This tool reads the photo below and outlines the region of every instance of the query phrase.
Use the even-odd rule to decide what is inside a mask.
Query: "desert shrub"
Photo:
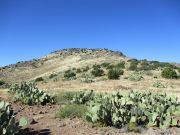
[[[89,66],[87,66],[83,68],[82,71],[85,72],[86,72],[90,69]]]
[[[94,66],[93,64],[93,69],[101,68],[101,65],[97,64],[95,64]]]
[[[84,117],[87,109],[85,105],[70,104],[69,105],[65,105],[65,107],[58,109],[60,110],[56,113],[56,117],[58,118],[62,118],[60,119],[65,118],[73,118],[77,117],[80,118]]]
[[[21,128],[27,125],[27,121],[26,119],[22,117],[17,123],[16,120],[16,116],[14,112],[14,111],[11,106],[8,102],[2,101],[0,99],[0,117],[1,115],[0,120],[0,135],[17,135],[19,133]]]
[[[115,65],[115,68],[124,69],[125,67],[125,62],[123,61],[121,61]]]
[[[81,73],[82,72],[80,68],[79,67],[76,71],[76,73]]]
[[[94,76],[90,75],[92,74],[87,73],[85,74],[83,74],[83,76],[80,80],[82,81],[80,82],[86,83],[90,83],[94,82]]]
[[[155,81],[157,82],[154,82],[153,87],[160,88],[166,88],[166,86],[159,81]]]
[[[104,72],[104,70],[98,67],[97,67],[93,68],[93,70],[91,71],[92,75],[95,75],[93,76],[98,77],[103,76]]]
[[[124,71],[122,70],[120,70],[116,68],[114,69],[110,69],[108,72],[108,78],[111,79],[119,79],[119,76],[122,75],[123,75]]]
[[[75,66],[74,68],[73,66],[72,70],[76,70]]]
[[[105,62],[101,64],[102,68],[103,66],[104,68],[109,66],[111,64],[107,62]]]
[[[143,79],[142,73],[140,72],[135,72],[131,74],[128,79],[132,81],[141,81],[139,80]]]
[[[146,60],[142,60],[140,64],[139,70],[151,70],[151,68],[149,62]]]
[[[144,74],[148,76],[153,76],[153,72],[151,71],[145,71]]]
[[[5,83],[5,81],[1,80],[0,81],[0,86],[4,85]]]
[[[64,76],[67,80],[68,79],[76,77],[76,73],[72,72],[74,71],[68,70],[66,72],[65,70]]]
[[[111,64],[106,67],[107,71],[108,69],[112,69],[115,68],[115,65]]]
[[[178,77],[176,72],[173,68],[167,67],[166,69],[165,67],[161,73],[161,75],[163,78],[172,79],[177,78]]]
[[[56,75],[58,74],[51,74],[49,77],[49,79],[51,79],[58,76]]]
[[[137,70],[137,63],[133,62],[131,62],[129,68],[129,70],[133,71]]]
[[[56,95],[56,102],[59,104],[66,104],[70,103],[73,99],[73,98],[77,92],[73,91],[69,91],[67,92],[61,92]]]
[[[165,62],[151,61],[151,62],[153,65],[155,69],[160,68],[170,67],[171,68],[175,68],[176,66],[172,64]]]
[[[39,77],[35,79],[35,82],[39,82],[44,81],[43,77]]]

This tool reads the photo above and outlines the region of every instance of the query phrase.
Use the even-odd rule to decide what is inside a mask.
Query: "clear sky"
[[[0,67],[12,63],[16,63],[17,61],[28,60],[46,55],[50,52],[64,48],[106,48],[121,51],[128,56],[140,59],[157,60],[161,61],[178,62],[180,63],[180,0],[0,0]]]

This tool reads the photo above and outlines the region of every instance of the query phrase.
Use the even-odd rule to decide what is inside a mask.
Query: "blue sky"
[[[140,59],[157,60],[161,61],[180,62],[180,0],[0,0],[0,66],[2,66],[24,60],[28,60],[48,54],[50,52],[64,48],[106,48],[121,51],[128,56]]]

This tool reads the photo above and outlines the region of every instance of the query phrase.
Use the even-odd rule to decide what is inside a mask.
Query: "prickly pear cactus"
[[[114,126],[120,128],[126,125],[139,125],[148,126],[146,127],[154,126],[158,127],[162,129],[165,129],[171,126],[177,126],[178,122],[175,116],[176,114],[180,114],[180,104],[177,100],[177,98],[169,97],[165,94],[159,94],[145,93],[135,92],[133,91],[127,94],[122,94],[119,92],[112,94],[106,94],[95,96],[88,106],[88,111],[86,115],[87,120],[93,122],[93,123],[98,122],[102,123],[102,124],[110,126]]]
[[[14,101],[20,101],[25,104],[31,105],[40,104],[44,105],[48,103],[53,103],[51,104],[55,103],[55,97],[53,96],[51,96],[43,91],[38,89],[35,83],[30,83],[22,82],[20,85],[16,84],[9,89],[9,92],[14,95]]]
[[[23,126],[27,125],[27,120],[25,118],[21,118],[18,123],[17,121],[16,123],[15,116],[15,115],[12,109],[10,104],[6,102],[2,101],[0,101],[0,135],[14,135],[18,133],[19,131]]]
[[[84,104],[89,101],[92,100],[94,95],[93,90],[83,90],[85,91],[81,91],[77,93],[76,93],[72,100],[72,103],[80,104]]]

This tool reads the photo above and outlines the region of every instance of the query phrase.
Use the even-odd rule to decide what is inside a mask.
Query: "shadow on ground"
[[[36,131],[38,130],[29,129],[25,129],[23,132],[24,135],[50,135],[51,131],[48,129],[44,129],[40,130]]]

